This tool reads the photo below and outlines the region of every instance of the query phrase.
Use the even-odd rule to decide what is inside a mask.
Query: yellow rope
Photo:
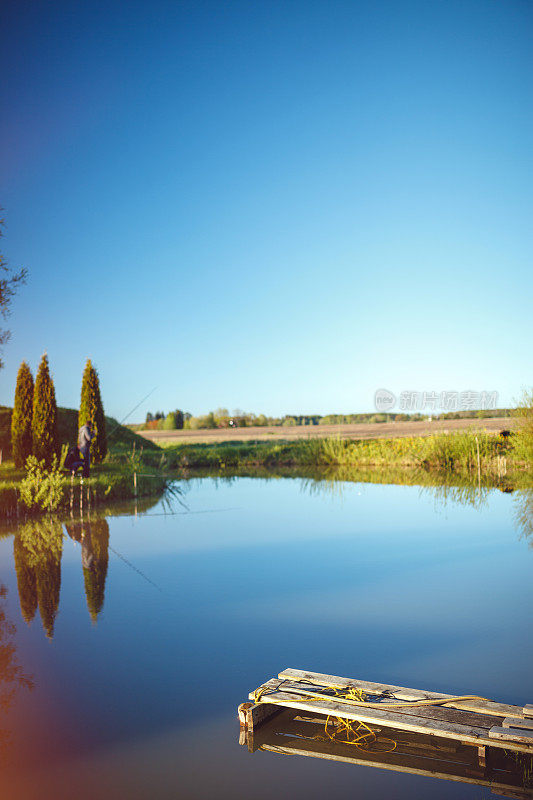
[[[395,703],[381,702],[374,702],[358,699],[357,693],[359,692],[364,695],[363,691],[354,687],[343,687],[339,685],[332,685],[327,687],[336,693],[332,696],[300,688],[292,687],[281,689],[281,691],[302,695],[306,695],[310,698],[324,700],[331,702],[337,699],[341,699],[345,703],[356,706],[364,706],[368,708],[384,709],[384,710],[423,706],[455,704],[462,701],[475,700],[487,701],[487,699],[476,695],[467,695],[433,699],[425,699],[410,701],[400,701]],[[274,689],[266,686],[259,687],[254,694],[254,700],[256,695],[260,697],[266,692],[275,692],[280,691],[281,684]],[[492,714],[502,717],[501,712],[493,712],[485,709],[483,713]]]
[[[386,743],[385,749],[379,749],[379,752],[392,752],[397,748],[397,741],[386,737],[379,738],[374,730],[362,721],[353,721],[338,716],[328,715],[325,724],[325,734],[331,741],[354,746],[365,752],[375,752],[377,748],[371,746]],[[335,696],[342,700],[366,704],[366,696],[363,690],[354,687],[342,688],[334,689]]]
[[[365,691],[356,687],[333,685],[327,687],[335,694],[325,694],[300,688],[281,688],[286,679],[274,688],[263,685],[254,691],[254,703],[268,702],[283,705],[281,701],[266,699],[273,693],[280,691],[296,694],[304,697],[305,702],[325,701],[329,702],[338,701],[353,706],[387,710],[411,707],[455,704],[467,700],[487,700],[479,696],[473,695],[454,696],[449,698],[402,701],[394,703],[374,702],[367,701]],[[395,740],[385,737],[379,738],[374,730],[362,721],[354,721],[330,714],[326,717],[325,728],[325,733],[328,739],[335,742],[352,745],[364,751],[375,752],[377,748],[369,746],[388,743],[386,749],[378,751],[386,753],[394,751],[398,745]]]
[[[387,737],[378,737],[375,731],[365,723],[360,721],[353,721],[337,717],[331,717],[331,715],[327,717],[325,725],[325,735],[333,742],[355,746],[359,749],[366,752],[378,752],[388,753],[393,752],[397,746],[397,741]],[[374,745],[385,744],[384,748],[374,746]]]
[[[298,694],[304,694],[314,698],[329,701],[335,700],[337,698],[342,699],[342,703],[346,703],[356,706],[363,706],[385,710],[412,707],[436,705],[444,705],[469,700],[487,700],[478,696],[470,695],[458,696],[450,698],[434,699],[426,699],[411,701],[402,701],[395,703],[362,701],[338,694],[333,696],[329,695],[325,695],[317,692],[310,692],[303,689],[298,689]],[[292,689],[285,689],[285,691],[290,693]],[[336,691],[338,687],[331,687]],[[501,712],[496,715],[501,717]]]
[[[379,749],[379,752],[391,752],[396,749],[397,742],[387,737],[379,738],[374,730],[362,721],[354,721],[329,714],[326,719],[324,730],[326,736],[330,741],[354,746],[363,751],[375,752],[377,748],[370,749],[370,745],[385,744],[385,749]],[[354,687],[334,687],[335,696],[321,696],[311,693],[312,699],[307,697],[307,702],[312,702],[325,697],[330,701],[338,699],[344,702],[356,703],[360,705],[367,705],[364,692]],[[269,696],[269,692],[277,691],[279,687],[273,690],[269,687],[261,686],[254,693],[254,701],[257,705],[263,701],[263,695]],[[272,700],[265,700],[265,702],[272,702]]]

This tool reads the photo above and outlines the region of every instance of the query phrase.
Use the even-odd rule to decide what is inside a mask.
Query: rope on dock
[[[355,721],[346,719],[330,713],[326,719],[324,729],[325,736],[332,742],[354,746],[364,752],[376,752],[389,753],[395,751],[398,742],[388,737],[381,737],[367,724],[359,720]],[[330,700],[339,700],[359,705],[368,705],[364,691],[355,687],[333,687],[334,695],[320,696],[315,693],[309,693],[315,696],[311,701],[326,698]],[[278,691],[279,687],[273,690],[269,687],[261,686],[254,693],[254,700],[256,704],[261,702],[264,695],[268,697],[270,692]],[[314,739],[323,739],[323,736],[317,735]],[[270,699],[264,702],[277,702]],[[378,746],[384,744],[384,748]],[[307,694],[304,690],[303,694]]]
[[[254,694],[254,702],[261,702],[262,695],[281,691],[299,696],[305,695],[312,699],[330,701],[341,700],[345,703],[356,706],[362,706],[384,710],[411,707],[454,704],[462,701],[477,700],[492,702],[486,698],[476,695],[467,695],[433,699],[425,699],[409,701],[400,701],[395,703],[381,702],[374,702],[358,699],[349,695],[352,690],[356,692],[363,691],[353,687],[346,687],[331,685],[327,687],[335,692],[335,695],[329,695],[307,690],[303,688],[285,687],[281,690],[282,682],[278,687],[274,688],[265,686],[259,687]],[[485,713],[501,717],[501,713],[490,710],[484,710]],[[277,702],[271,700],[267,702]]]
[[[326,687],[334,694],[326,694],[305,689],[299,686],[295,688],[287,678],[275,687],[261,685],[253,694],[255,704],[263,702],[284,705],[282,701],[273,699],[271,695],[280,691],[299,697],[307,702],[339,702],[358,707],[374,708],[383,710],[436,705],[443,706],[469,700],[488,700],[477,695],[466,695],[435,699],[426,699],[391,703],[387,702],[373,702],[367,700],[367,694],[360,688],[334,685]],[[326,719],[324,730],[326,737],[331,741],[354,746],[365,752],[393,752],[397,746],[397,741],[386,737],[381,737],[367,724],[359,720],[349,720],[330,713]],[[385,744],[385,749],[380,749],[379,744]],[[289,686],[282,685],[289,682]],[[495,713],[488,710],[486,713]]]
[[[325,735],[334,742],[352,745],[365,752],[374,752],[379,749],[375,745],[384,744],[385,748],[380,748],[378,752],[388,753],[393,752],[397,746],[397,741],[387,737],[378,737],[377,733],[366,723],[359,721],[353,721],[338,716],[328,715],[325,724]],[[334,689],[336,697],[343,701],[349,700],[365,704],[366,696],[363,690],[353,687],[339,689]]]

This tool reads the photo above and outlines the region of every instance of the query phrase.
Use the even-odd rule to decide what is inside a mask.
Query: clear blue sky
[[[13,266],[27,265],[31,278],[16,298],[9,323],[13,333],[0,378],[0,403],[11,405],[18,365],[25,358],[35,370],[43,350],[48,351],[60,405],[77,406],[84,361],[89,355],[99,370],[106,412],[121,418],[154,386],[159,387],[132,422],[151,410],[180,407],[198,414],[221,405],[269,414],[371,411],[375,390],[498,390],[501,404],[511,404],[531,380],[533,192],[533,6],[529,0],[478,0],[247,2],[10,2],[3,3],[1,61],[0,201],[6,218],[2,251]]]

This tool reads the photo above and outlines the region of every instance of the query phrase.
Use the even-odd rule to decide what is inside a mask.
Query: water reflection
[[[222,485],[229,484],[241,478],[254,478],[272,480],[287,478],[300,480],[303,489],[312,493],[336,493],[342,490],[342,484],[379,484],[451,489],[456,488],[486,492],[492,489],[497,489],[504,492],[533,488],[533,477],[530,470],[519,470],[509,474],[492,475],[483,473],[479,476],[476,471],[465,474],[442,471],[435,472],[422,467],[367,466],[361,467],[346,465],[315,466],[276,466],[229,467],[217,471],[207,468],[194,469],[194,472],[185,470],[181,473],[181,485],[192,484],[204,478],[208,478]]]
[[[50,517],[43,520],[33,520],[24,524],[18,529],[14,539],[14,557],[22,616],[28,624],[32,621],[38,605],[44,630],[49,639],[53,638],[55,621],[59,605],[61,578],[61,560],[63,548],[63,533],[61,523]]]
[[[508,752],[499,748],[492,748],[488,759],[479,756],[477,748],[448,739],[407,732],[388,728],[385,734],[394,740],[396,746],[393,751],[380,749],[378,739],[375,747],[354,746],[354,744],[334,740],[325,733],[324,718],[286,709],[267,721],[255,731],[240,731],[239,743],[247,747],[250,753],[265,751],[285,755],[304,756],[425,776],[450,781],[458,781],[490,788],[500,796],[533,798],[533,757],[526,754]]]
[[[81,545],[81,557],[87,605],[92,621],[95,622],[104,605],[105,589],[109,557],[109,541],[110,535],[108,521],[105,519],[83,520],[67,523],[65,527],[69,536]]]
[[[29,521],[0,540],[0,559],[16,630],[18,661],[39,680],[30,696],[21,690],[4,722],[14,735],[9,776],[0,775],[0,795],[14,799],[80,797],[240,797],[250,793],[265,800],[279,797],[281,785],[294,798],[323,798],[332,792],[364,798],[391,797],[479,797],[481,788],[381,769],[363,769],[314,758],[282,759],[272,752],[251,756],[236,743],[235,707],[249,688],[287,664],[407,685],[427,685],[451,693],[464,688],[513,703],[531,702],[531,637],[527,636],[532,598],[531,553],[512,527],[514,499],[494,489],[480,511],[470,505],[471,495],[460,491],[315,481],[292,479],[243,479],[189,481],[188,508],[165,518],[162,503],[150,511],[142,504],[125,506],[122,519],[85,508],[82,519],[76,495],[72,517]],[[442,505],[441,492],[448,507],[446,514],[436,514],[433,500]],[[42,571],[51,568],[53,580],[43,581]],[[22,616],[32,627],[17,621],[19,599]]]
[[[380,483],[396,485],[418,486],[421,495],[428,495],[433,497],[436,507],[446,507],[450,505],[468,506],[480,510],[487,506],[491,494],[496,490],[505,493],[516,493],[520,496],[532,496],[533,490],[526,485],[530,479],[526,473],[521,477],[527,488],[517,489],[506,480],[480,482],[472,476],[433,475],[420,470],[413,475],[391,470],[380,471],[380,481],[376,480],[376,475],[368,476],[362,469],[356,472],[352,470],[344,475],[338,471],[325,476],[311,476],[301,478],[301,489],[311,495],[327,494],[333,497],[342,497],[344,491],[353,483]],[[528,511],[529,515],[530,519],[532,512]]]
[[[516,493],[514,499],[514,518],[515,524],[520,533],[522,538],[528,541],[529,547],[533,548],[533,490],[524,490]]]
[[[184,475],[183,483],[191,487],[198,486],[208,476],[215,485],[227,486],[237,482],[246,476],[269,481],[290,478],[299,482],[301,492],[316,497],[325,496],[341,500],[355,485],[376,484],[418,487],[421,496],[426,495],[433,497],[436,508],[456,505],[467,506],[480,510],[487,506],[491,494],[495,491],[519,495],[524,509],[529,496],[529,503],[533,504],[531,497],[533,492],[532,478],[528,470],[510,477],[502,476],[496,480],[490,476],[465,475],[458,475],[454,473],[435,473],[422,469],[382,468],[378,467],[362,468],[336,466],[300,468],[283,467],[228,470],[214,474],[208,470],[197,470],[194,476],[190,474]],[[517,517],[517,526],[524,528],[524,522]],[[525,513],[531,519],[533,511],[525,509]],[[530,529],[533,523],[529,521]]]
[[[67,536],[81,548],[81,563],[87,607],[91,619],[95,624],[103,609],[109,561],[110,535],[109,523],[105,517],[87,513],[76,518],[72,512],[67,522],[51,517],[30,520],[20,525],[15,534],[13,547],[21,614],[28,625],[33,621],[38,607],[46,636],[52,640],[60,600],[63,536]],[[470,507],[480,511],[489,504],[489,499],[497,490],[475,484],[464,483],[460,485],[419,486],[419,496],[430,496],[434,501],[435,509],[456,506]],[[328,479],[320,477],[297,477],[300,492],[314,497],[324,495],[341,502],[354,488],[354,484],[332,476]],[[533,547],[533,489],[524,489],[513,493],[514,523],[517,530]],[[141,517],[148,512],[154,500],[116,510]],[[242,479],[234,475],[217,476],[210,481],[215,486],[228,486]],[[204,478],[189,478],[185,489],[199,488]],[[171,506],[162,505],[163,512],[159,516],[171,516],[176,513]],[[359,494],[364,491],[364,484],[357,484]],[[118,557],[130,564],[117,552]]]
[[[14,638],[16,631],[15,625],[7,617],[7,588],[0,583],[0,713],[7,713],[12,705],[19,689],[31,690],[34,686],[32,678],[26,674],[18,663]],[[11,732],[0,727],[0,765],[7,760],[7,755],[11,740]]]
[[[63,525],[52,518],[28,521],[18,529],[14,538],[14,562],[16,571],[21,614],[28,625],[32,622],[38,607],[46,637],[52,639],[54,635],[54,626],[59,607],[61,582],[61,562],[63,550]],[[106,518],[92,519],[84,518],[67,523],[65,527],[70,538],[81,545],[81,562],[88,610],[94,623],[103,608],[105,595],[105,586],[108,568],[110,530]]]

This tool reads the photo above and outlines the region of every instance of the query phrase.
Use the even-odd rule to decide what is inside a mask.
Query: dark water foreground
[[[0,539],[0,793],[5,798],[280,798],[321,798],[344,792],[357,798],[490,797],[490,789],[397,772],[268,752],[251,753],[238,743],[237,705],[260,683],[287,666],[457,694],[473,692],[512,704],[533,703],[531,614],[533,598],[532,498],[527,492],[433,490],[414,487],[241,478],[225,481],[206,478],[188,482],[183,505],[175,504],[171,516],[162,503],[118,516],[88,516],[26,523]]]

